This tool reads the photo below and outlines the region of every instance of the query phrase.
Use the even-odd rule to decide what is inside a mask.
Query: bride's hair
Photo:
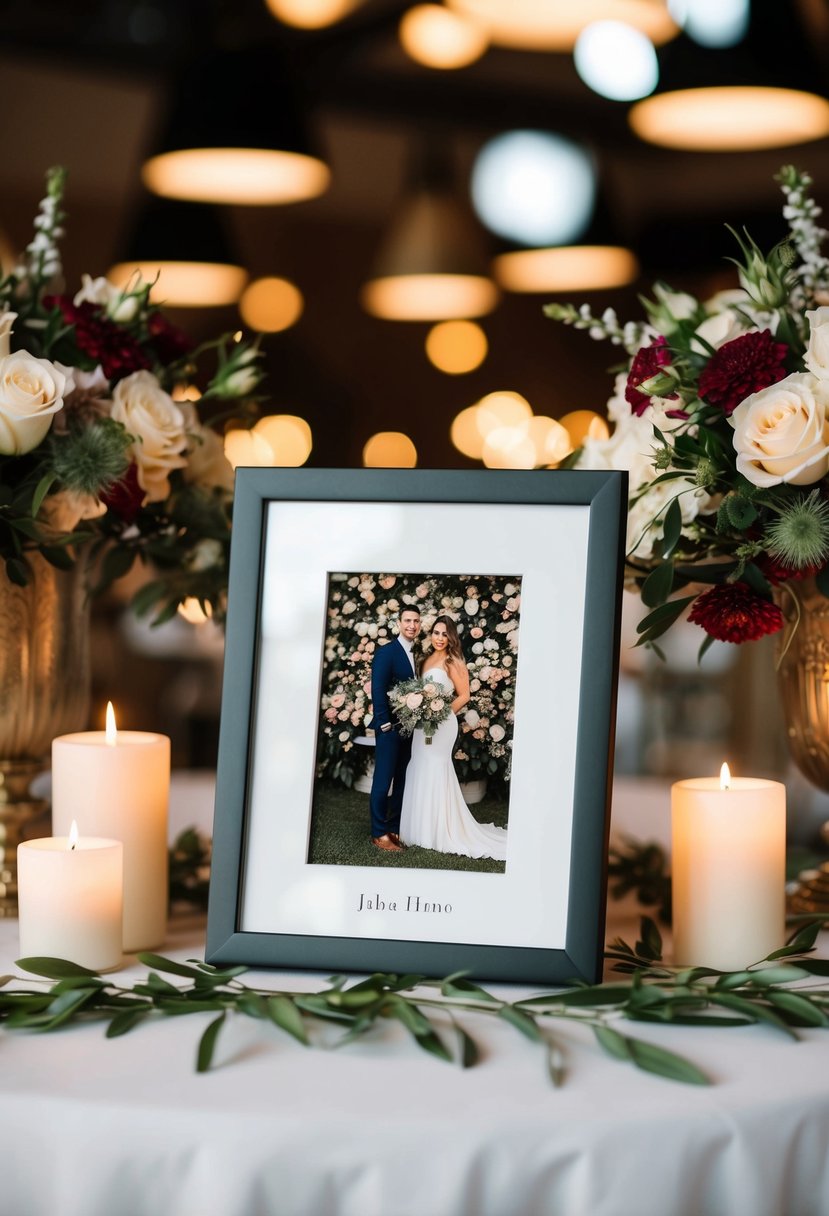
[[[447,645],[446,652],[448,660],[464,664],[465,660],[459,634],[454,620],[449,615],[441,615],[433,622],[432,631],[437,624],[442,624],[446,627],[447,639]]]

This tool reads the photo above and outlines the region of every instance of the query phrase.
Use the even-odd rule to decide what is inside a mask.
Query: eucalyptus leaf
[[[143,1005],[137,1008],[125,1010],[115,1015],[107,1027],[106,1038],[115,1038],[127,1033],[142,1021],[152,1011],[152,1007],[148,1005]]]
[[[663,548],[662,552],[663,558],[668,558],[675,549],[681,537],[682,517],[678,495],[670,503],[665,513],[663,524]]]
[[[459,1024],[455,1023],[455,1031],[457,1036],[459,1049],[458,1054],[458,1061],[461,1067],[465,1069],[475,1066],[479,1061],[479,1051],[477,1045],[470,1035]]]
[[[550,1042],[548,1047],[547,1060],[547,1067],[548,1073],[553,1085],[557,1088],[561,1087],[564,1082],[566,1072],[564,1052],[556,1042]]]
[[[796,1024],[807,1026],[822,1027],[829,1027],[829,1019],[823,1011],[809,1000],[807,996],[792,991],[771,990],[768,995],[768,1000],[785,1014],[794,1016],[797,1020]]]
[[[774,985],[791,983],[808,978],[808,972],[798,966],[784,965],[777,965],[751,971],[751,981],[754,986],[763,988]]]
[[[640,594],[643,603],[650,608],[654,608],[664,603],[668,598],[673,588],[674,574],[673,562],[665,561],[655,567],[645,580],[642,586]]]
[[[732,993],[711,992],[708,997],[713,1004],[732,1009],[754,1022],[762,1022],[782,1032],[795,1040],[798,1036],[791,1030],[779,1016],[765,1005],[756,1000],[750,1000]]]
[[[23,970],[36,975],[52,979],[61,979],[72,976],[82,976],[99,977],[99,973],[67,960],[46,956],[32,956],[16,960],[16,965]]]
[[[294,1001],[283,995],[275,995],[268,998],[266,1004],[268,1015],[275,1024],[305,1046],[310,1045],[302,1016]]]
[[[201,1037],[198,1047],[196,1068],[197,1072],[204,1072],[210,1069],[218,1036],[227,1015],[223,1011],[217,1018],[210,1022]]]
[[[505,1004],[498,1009],[498,1016],[512,1025],[526,1037],[535,1042],[543,1042],[543,1036],[532,1016],[514,1005]]]
[[[163,972],[187,978],[199,977],[199,972],[195,967],[189,966],[153,953],[142,952],[137,955],[138,960],[147,966]]]
[[[711,1080],[695,1065],[681,1056],[653,1044],[633,1038],[628,1038],[627,1044],[631,1059],[638,1068],[660,1076],[690,1084],[709,1085]]]
[[[605,1051],[616,1058],[624,1060],[631,1060],[630,1040],[626,1037],[611,1027],[603,1024],[596,1024],[593,1028],[596,1039]]]

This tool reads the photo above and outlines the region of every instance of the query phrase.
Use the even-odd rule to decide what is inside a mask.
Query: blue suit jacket
[[[371,677],[371,685],[373,709],[373,717],[368,726],[378,731],[387,723],[393,721],[388,699],[388,692],[393,686],[401,681],[413,678],[412,666],[407,653],[396,638],[381,647],[376,653],[372,664]]]

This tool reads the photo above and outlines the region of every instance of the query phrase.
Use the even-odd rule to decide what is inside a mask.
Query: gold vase
[[[33,576],[25,588],[10,583],[0,568],[0,918],[17,915],[17,847],[21,840],[48,833],[47,802],[32,796],[29,788],[34,777],[48,767],[53,737],[85,727],[89,709],[90,676],[89,653],[89,606],[86,562],[80,561],[72,571],[59,571],[37,553],[29,555]]]
[[[775,597],[783,612],[786,626],[778,636],[778,685],[791,755],[801,772],[818,788],[829,793],[829,600],[817,588],[813,578],[791,583],[791,592],[784,587],[776,589]]]

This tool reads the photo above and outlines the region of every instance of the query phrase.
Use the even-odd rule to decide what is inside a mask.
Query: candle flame
[[[108,700],[106,712],[106,722],[105,741],[108,746],[115,746],[117,742],[117,731],[114,711],[112,702]]]
[[[720,777],[720,788],[723,790],[727,790],[731,788],[731,774],[728,764],[724,762],[721,768]]]
[[[78,843],[79,835],[78,827],[76,822],[73,818],[71,825],[68,839],[67,848],[68,851],[72,851],[76,849]]]

